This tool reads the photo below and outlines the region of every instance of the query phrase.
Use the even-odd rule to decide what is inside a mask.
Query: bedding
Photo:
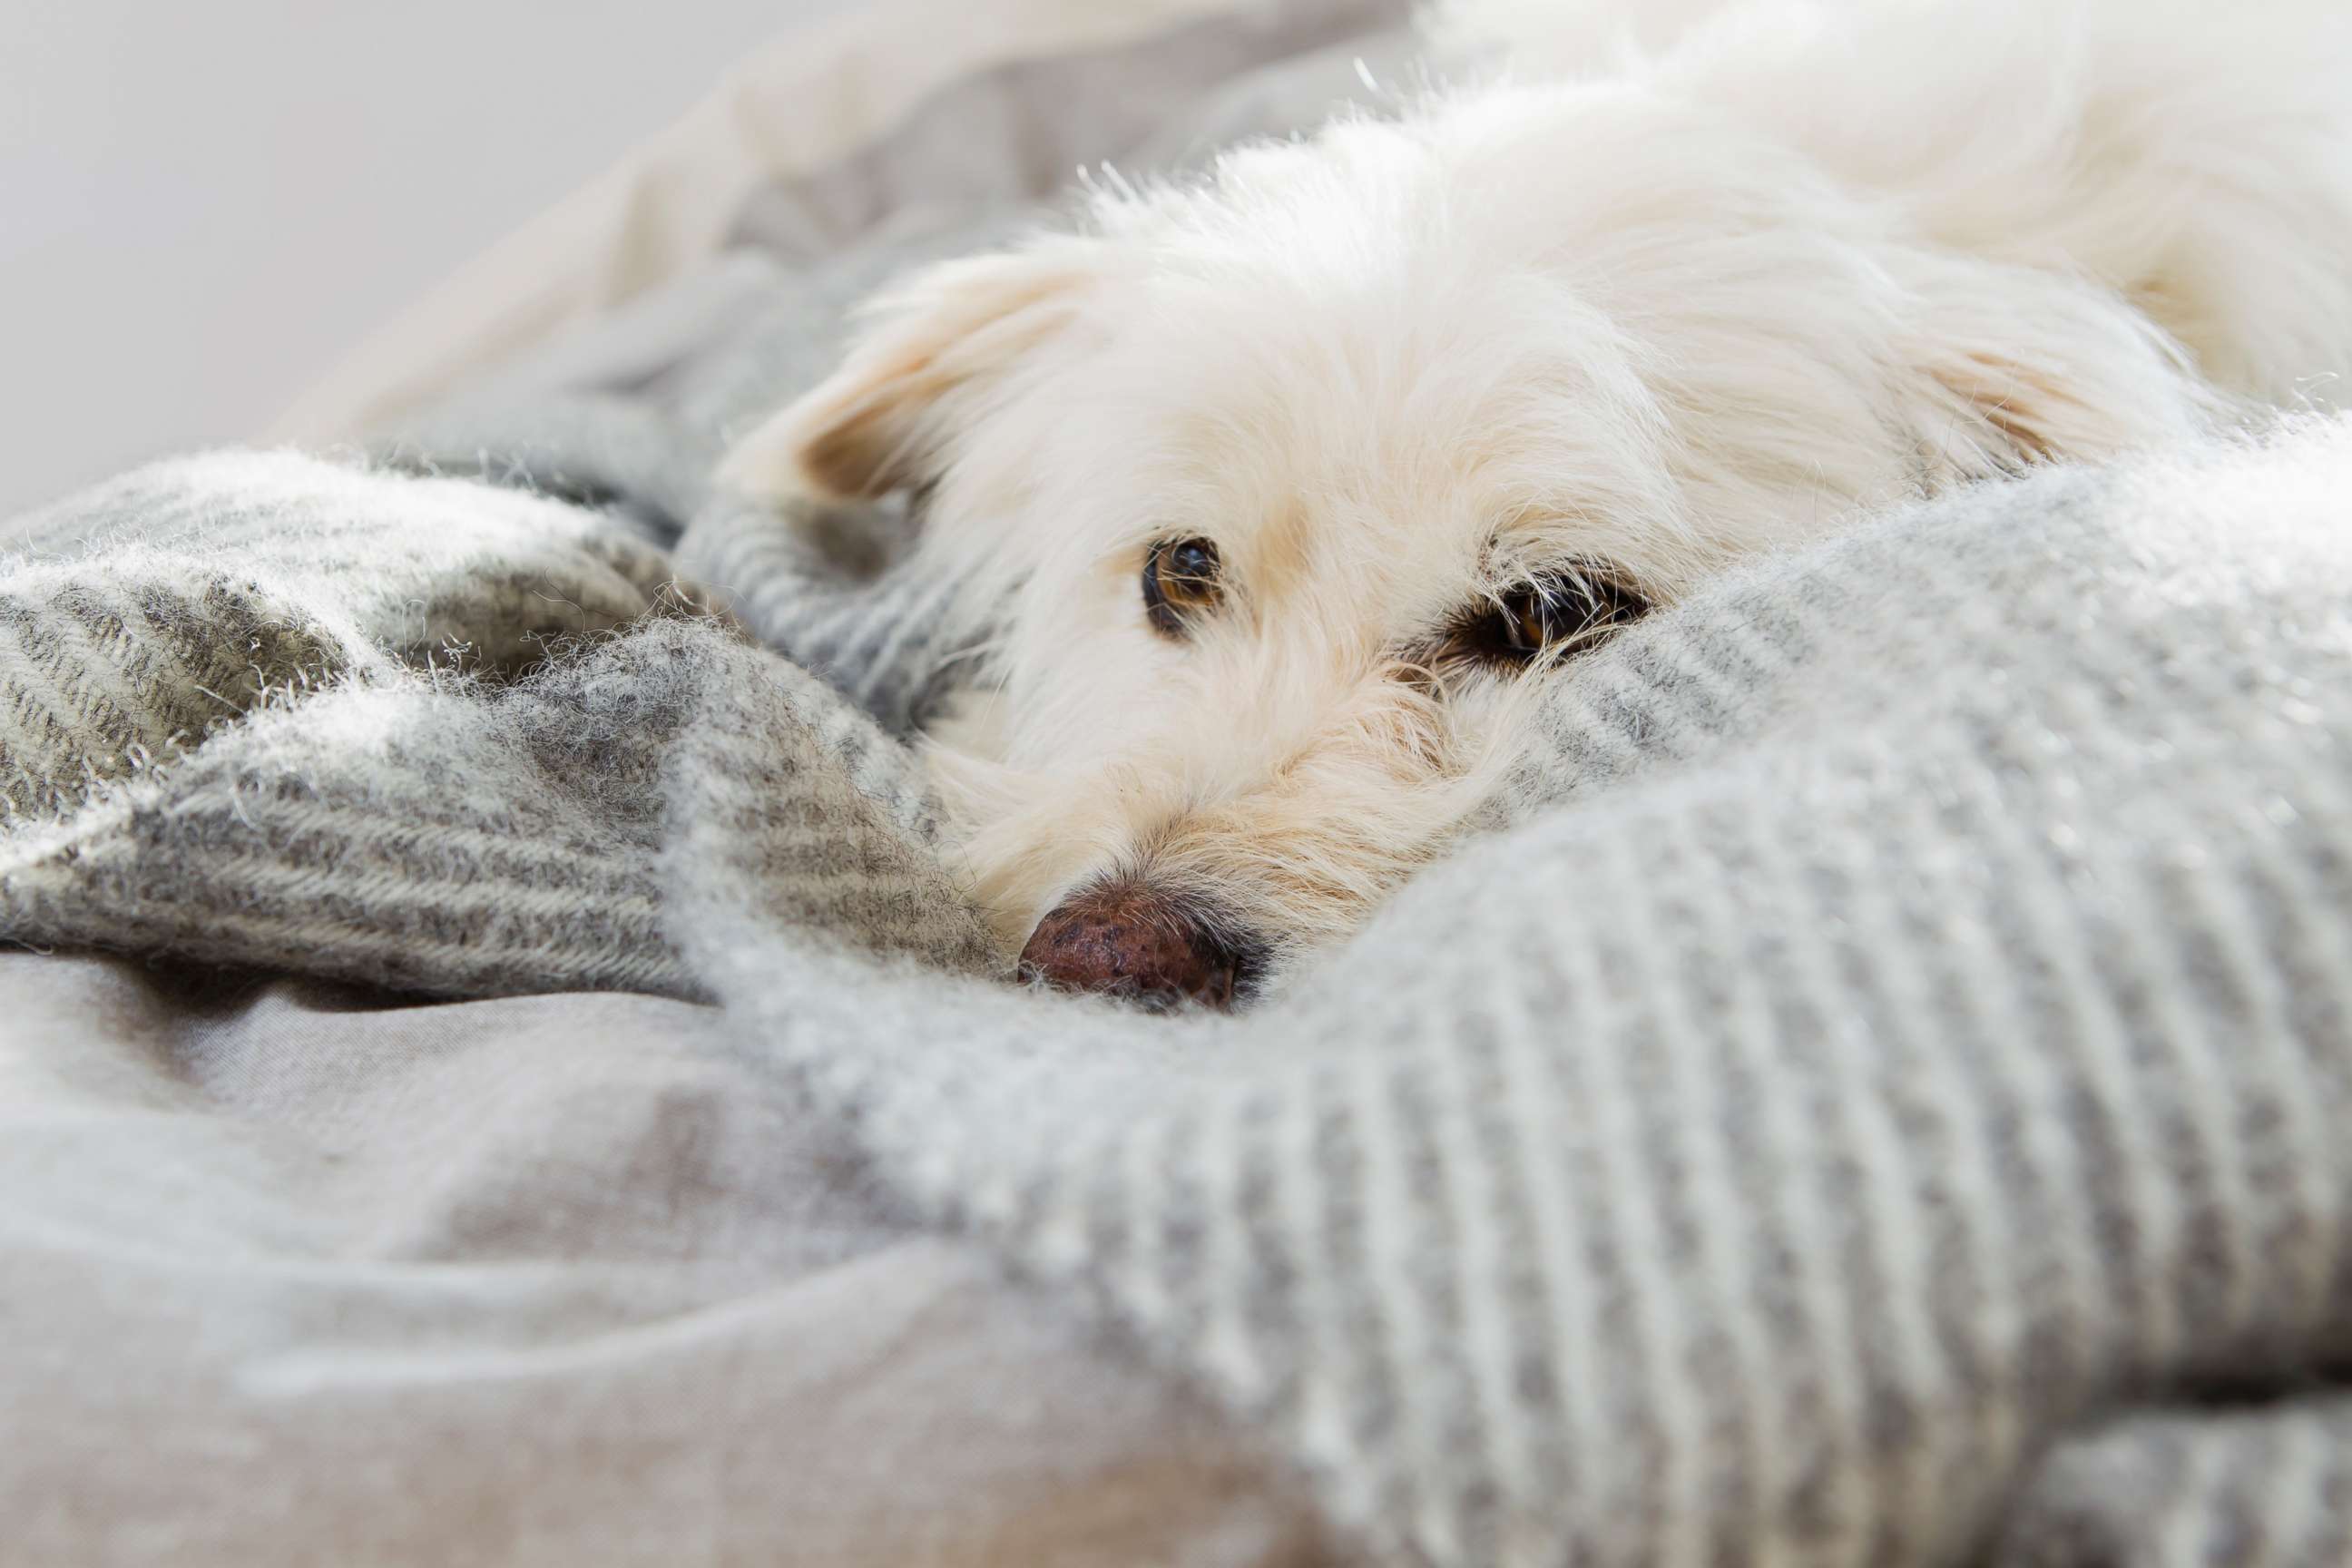
[[[843,304],[890,268],[1028,221],[1019,198],[864,223],[815,257],[762,248],[808,187],[749,197],[736,249],[402,420],[368,458],[223,453],[145,469],[19,521],[0,574],[0,932],[31,951],[1,962],[0,1500],[29,1560],[1557,1563],[2332,1563],[2352,1547],[2352,1150],[2337,1133],[2352,1103],[2352,426],[2333,422],[1896,509],[1837,542],[1759,564],[1616,639],[1558,684],[1542,746],[1495,799],[1479,833],[1347,944],[1248,1014],[1168,1018],[1021,989],[959,890],[903,737],[957,668],[893,552],[915,517],[769,518],[708,489],[710,456],[824,361]],[[1171,121],[1154,159],[1320,111],[1388,13],[1335,7],[1234,89]]]
[[[1317,1562],[1313,1516],[1210,1412],[1093,1346],[1068,1308],[1014,1287],[976,1247],[912,1230],[845,1138],[707,1008],[641,995],[575,994],[400,1007],[349,987],[19,952],[0,956],[7,1013],[0,1114],[8,1179],[0,1208],[0,1490],[8,1563],[469,1564],[734,1562],[1110,1568],[1140,1561],[1202,1568]]]

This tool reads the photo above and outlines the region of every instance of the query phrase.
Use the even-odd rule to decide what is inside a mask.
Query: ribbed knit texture
[[[2315,1568],[2352,1562],[2352,1400],[2314,1397],[2250,1415],[2207,1410],[2128,1415],[2102,1429],[2059,1445],[2013,1506],[1993,1559],[2018,1568],[2074,1568],[2084,1564],[2210,1565],[2288,1564]]]

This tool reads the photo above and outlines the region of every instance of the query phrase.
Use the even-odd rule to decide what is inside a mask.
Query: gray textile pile
[[[1164,1018],[1017,989],[961,893],[900,734],[956,665],[922,636],[925,584],[856,573],[788,528],[699,489],[726,428],[821,359],[835,302],[880,265],[872,251],[754,293],[758,320],[602,398],[511,388],[445,411],[398,445],[399,467],[232,454],[152,468],[16,525],[0,572],[0,934],[34,949],[95,948],[467,998],[597,988],[709,1002],[674,1040],[705,1029],[850,1142],[894,1204],[942,1231],[975,1237],[1306,1474],[1346,1553],[1391,1563],[2325,1563],[2352,1555],[2352,425],[2023,481],[1871,520],[1844,541],[1759,565],[1621,637],[1559,679],[1542,742],[1477,840],[1409,887],[1357,940],[1244,1016]],[[44,1220],[111,1170],[66,1136],[16,1167],[0,1146],[0,1297],[59,1255]],[[713,1249],[752,1232],[739,1184],[663,1213]],[[112,1390],[127,1443],[198,1418],[168,1390]],[[188,1224],[252,1171],[194,1163]],[[115,1303],[137,1280],[121,1261],[55,1282]],[[0,1456],[56,1419],[0,1403]],[[0,1074],[80,1071],[51,1037]],[[64,1513],[39,1516],[53,1543],[119,1540]],[[532,1369],[562,1381],[561,1321]],[[146,1521],[152,1560],[175,1561],[165,1520]],[[402,470],[466,468],[536,493]]]
[[[733,814],[773,907],[878,952],[909,951],[947,970],[992,964],[978,920],[928,850],[934,830],[908,755],[857,710],[684,599],[664,554],[593,513],[471,484],[352,471],[298,456],[228,454],[142,470],[28,521],[0,592],[7,701],[0,724],[0,795],[11,817],[0,920],[17,941],[93,944],[299,972],[444,994],[494,994],[586,986],[699,995],[663,926],[660,861],[677,836],[703,828],[668,816],[665,786],[679,772],[704,766],[743,781]],[[740,738],[757,738],[754,755],[707,756]]]

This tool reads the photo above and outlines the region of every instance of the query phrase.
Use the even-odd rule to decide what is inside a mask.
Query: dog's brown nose
[[[1022,951],[1019,970],[1024,979],[1040,979],[1061,988],[1120,994],[1162,1007],[1190,1001],[1217,1007],[1230,1007],[1244,976],[1248,951],[1241,944],[1220,936],[1187,905],[1137,881],[1118,881],[1094,885],[1069,897],[1043,917]]]

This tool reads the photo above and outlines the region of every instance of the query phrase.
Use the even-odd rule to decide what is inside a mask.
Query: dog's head
[[[1738,552],[1803,535],[1862,503],[2111,441],[2100,385],[2161,356],[2113,320],[2074,311],[2033,274],[1990,279],[1901,239],[1796,161],[1687,110],[1604,89],[1488,92],[1404,122],[1342,122],[1312,142],[1242,151],[1200,186],[1103,198],[1089,231],[932,268],[890,297],[844,368],[739,447],[730,476],[756,491],[846,496],[928,489],[924,558],[968,585],[961,612],[993,629],[969,699],[933,735],[936,766],[979,892],[1037,972],[1072,984],[1224,1000],[1290,950],[1333,940],[1444,845],[1510,752],[1530,700],[1595,642]]]

